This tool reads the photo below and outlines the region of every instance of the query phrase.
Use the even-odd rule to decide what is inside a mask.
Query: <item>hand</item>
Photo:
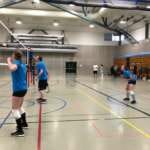
[[[8,63],[12,62],[12,58],[10,57],[8,57],[7,60]]]

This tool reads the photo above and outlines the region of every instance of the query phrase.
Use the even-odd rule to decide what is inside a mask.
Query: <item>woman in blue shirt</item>
[[[22,61],[22,55],[21,51],[15,51],[12,56],[12,57],[7,58],[7,61],[10,72],[11,70],[12,82],[12,88],[13,92],[12,97],[12,113],[16,121],[17,127],[15,132],[11,133],[12,136],[24,136],[24,133],[23,128],[27,128],[28,126],[28,125],[26,121],[26,114],[22,106],[23,104],[25,94],[26,96],[27,90],[27,82],[26,75],[27,71],[26,66]]]
[[[38,102],[43,103],[47,101],[48,100],[44,98],[44,95],[43,90],[47,90],[46,89],[48,85],[48,80],[47,82],[48,78],[48,73],[47,68],[45,62],[44,62],[42,57],[40,56],[36,56],[35,58],[37,62],[36,65],[38,80],[38,84],[39,98],[37,100]]]
[[[124,101],[129,101],[130,99],[130,95],[132,99],[131,104],[135,104],[136,102],[134,90],[135,88],[137,77],[136,72],[134,72],[134,68],[132,67],[130,67],[130,71],[129,69],[127,74],[126,74],[129,78],[128,79],[128,83],[126,89],[126,98],[124,98]]]

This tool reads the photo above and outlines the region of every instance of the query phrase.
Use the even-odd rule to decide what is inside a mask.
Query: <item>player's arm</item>
[[[134,78],[133,74],[131,73],[130,75],[130,79],[133,80]]]
[[[40,69],[40,71],[38,75],[40,77],[43,73],[43,69]]]
[[[10,71],[16,71],[17,69],[17,65],[12,63],[12,61],[11,57],[8,57],[7,59],[8,67]]]

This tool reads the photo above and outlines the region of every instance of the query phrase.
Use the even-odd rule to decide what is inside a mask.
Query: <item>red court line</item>
[[[93,128],[95,129],[98,136],[99,137],[103,137],[104,135],[102,133],[97,127],[95,123],[92,123]]]
[[[41,139],[42,125],[42,104],[39,104],[39,108],[38,121],[38,130],[37,143],[37,150],[41,150],[41,145],[42,139]]]

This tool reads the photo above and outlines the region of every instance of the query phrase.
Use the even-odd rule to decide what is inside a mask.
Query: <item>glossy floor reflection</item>
[[[110,77],[105,77],[103,81],[99,78],[95,80],[89,76],[73,76],[68,75],[66,76],[52,76],[51,81],[49,81],[50,87],[50,93],[45,93],[48,100],[47,104],[41,105],[41,115],[42,119],[41,124],[41,130],[39,127],[39,116],[40,105],[36,102],[37,94],[37,90],[36,86],[30,87],[25,100],[24,106],[28,114],[28,120],[30,128],[31,129],[25,130],[25,137],[19,138],[10,137],[10,132],[16,128],[12,116],[10,116],[0,130],[0,150],[59,150],[57,149],[66,150],[118,150],[130,150],[134,149],[139,150],[150,150],[150,116],[147,114],[150,114],[150,84],[147,82],[139,81],[136,89],[137,95],[136,95],[138,103],[135,105],[131,105],[122,101],[125,95],[125,89],[126,81],[122,79],[114,79]],[[11,102],[10,98],[11,94],[10,87],[11,85],[9,76],[3,76],[0,85],[0,123],[2,123],[10,110],[11,106]],[[39,129],[41,133],[41,136],[39,140]]]

